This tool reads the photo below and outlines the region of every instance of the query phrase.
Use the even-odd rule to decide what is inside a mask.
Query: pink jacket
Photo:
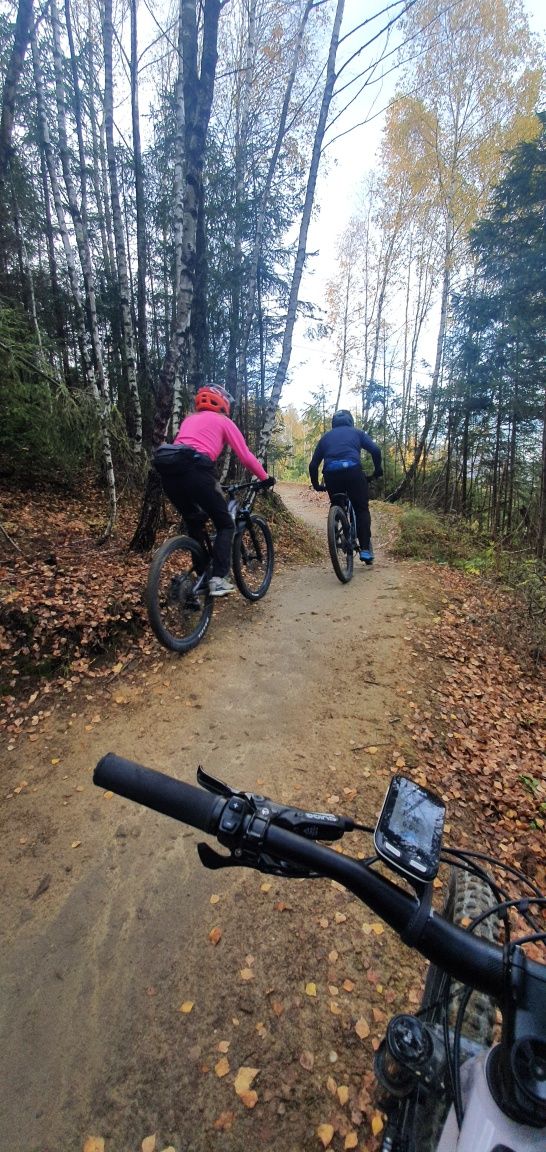
[[[233,421],[229,417],[214,412],[204,411],[190,414],[183,420],[173,444],[187,445],[206,455],[215,462],[226,444],[232,448],[243,466],[249,470],[260,480],[267,480],[267,473],[261,464],[248,447],[242,434]]]

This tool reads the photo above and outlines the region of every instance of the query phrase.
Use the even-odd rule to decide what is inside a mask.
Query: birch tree
[[[10,53],[3,86],[0,119],[0,269],[4,269],[6,239],[7,207],[7,178],[11,161],[16,93],[30,36],[33,14],[32,0],[19,0],[13,43]]]
[[[103,538],[108,538],[114,528],[117,511],[117,497],[109,428],[110,404],[96,307],[95,278],[87,224],[87,189],[86,166],[81,135],[81,125],[77,118],[77,131],[80,154],[80,198],[78,195],[72,172],[72,160],[69,148],[63,62],[59,15],[56,0],[50,0],[53,38],[53,59],[57,112],[57,124],[61,164],[71,220],[76,240],[85,291],[86,310],[88,315],[93,358],[88,375],[97,410],[101,434],[103,462],[109,498],[109,515]],[[78,114],[78,101],[75,97],[74,111]]]
[[[104,0],[103,44],[104,48],[105,91],[104,96],[104,115],[113,226],[117,264],[117,276],[122,328],[122,360],[125,370],[132,417],[132,440],[135,456],[139,456],[142,450],[142,414],[137,380],[135,346],[130,303],[130,291],[125,244],[124,228],[122,220],[114,138],[114,91],[112,61],[112,42],[113,36],[112,13],[112,0]]]
[[[280,360],[276,370],[260,436],[259,452],[262,459],[266,457],[267,447],[274,428],[276,414],[290,359],[300,286],[306,254],[308,233],[314,199],[322,146],[336,78],[336,58],[344,7],[344,0],[337,0],[331,32],[328,55],[325,72],[325,80],[319,115],[315,132],[299,234],[295,263],[292,278]]]
[[[184,125],[184,190],[181,235],[181,259],[179,277],[177,281],[173,327],[159,375],[152,445],[156,446],[162,442],[172,413],[175,375],[182,357],[187,356],[194,288],[198,210],[201,196],[206,141],[213,97],[216,70],[218,26],[221,8],[220,0],[203,0],[203,21],[200,44],[195,0],[180,0],[179,43],[178,48],[182,81],[178,88],[184,106],[177,111],[177,122]],[[152,469],[149,473],[141,516],[131,546],[136,550],[145,550],[153,544],[160,508],[160,491],[156,475]]]

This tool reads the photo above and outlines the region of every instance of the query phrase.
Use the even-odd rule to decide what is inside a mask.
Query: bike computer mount
[[[397,872],[415,881],[430,883],[435,877],[439,867],[445,812],[445,805],[436,795],[408,778],[398,775],[391,780],[374,833],[375,846],[380,858]]]
[[[354,822],[349,818],[322,812],[311,812],[275,803],[263,795],[231,789],[228,785],[207,773],[199,766],[197,770],[197,782],[209,791],[225,798],[227,802],[221,815],[216,837],[222,845],[230,849],[230,855],[226,857],[218,853],[205,843],[198,843],[198,854],[203,865],[213,870],[233,866],[251,866],[260,871],[283,876],[313,877],[315,873],[284,861],[275,860],[262,850],[268,825],[273,824],[312,840],[337,840],[354,828]]]

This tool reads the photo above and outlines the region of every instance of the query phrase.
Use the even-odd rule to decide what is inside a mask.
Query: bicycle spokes
[[[209,595],[206,559],[198,545],[187,537],[178,537],[166,542],[159,550],[151,564],[147,587],[147,599],[150,622],[155,633],[162,644],[174,651],[183,652],[195,646],[203,636],[208,626],[212,610],[212,602]]]

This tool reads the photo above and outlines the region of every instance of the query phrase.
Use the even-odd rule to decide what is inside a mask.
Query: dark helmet
[[[332,418],[332,428],[343,426],[354,427],[354,420],[350,411],[343,409],[339,409],[334,414]]]

